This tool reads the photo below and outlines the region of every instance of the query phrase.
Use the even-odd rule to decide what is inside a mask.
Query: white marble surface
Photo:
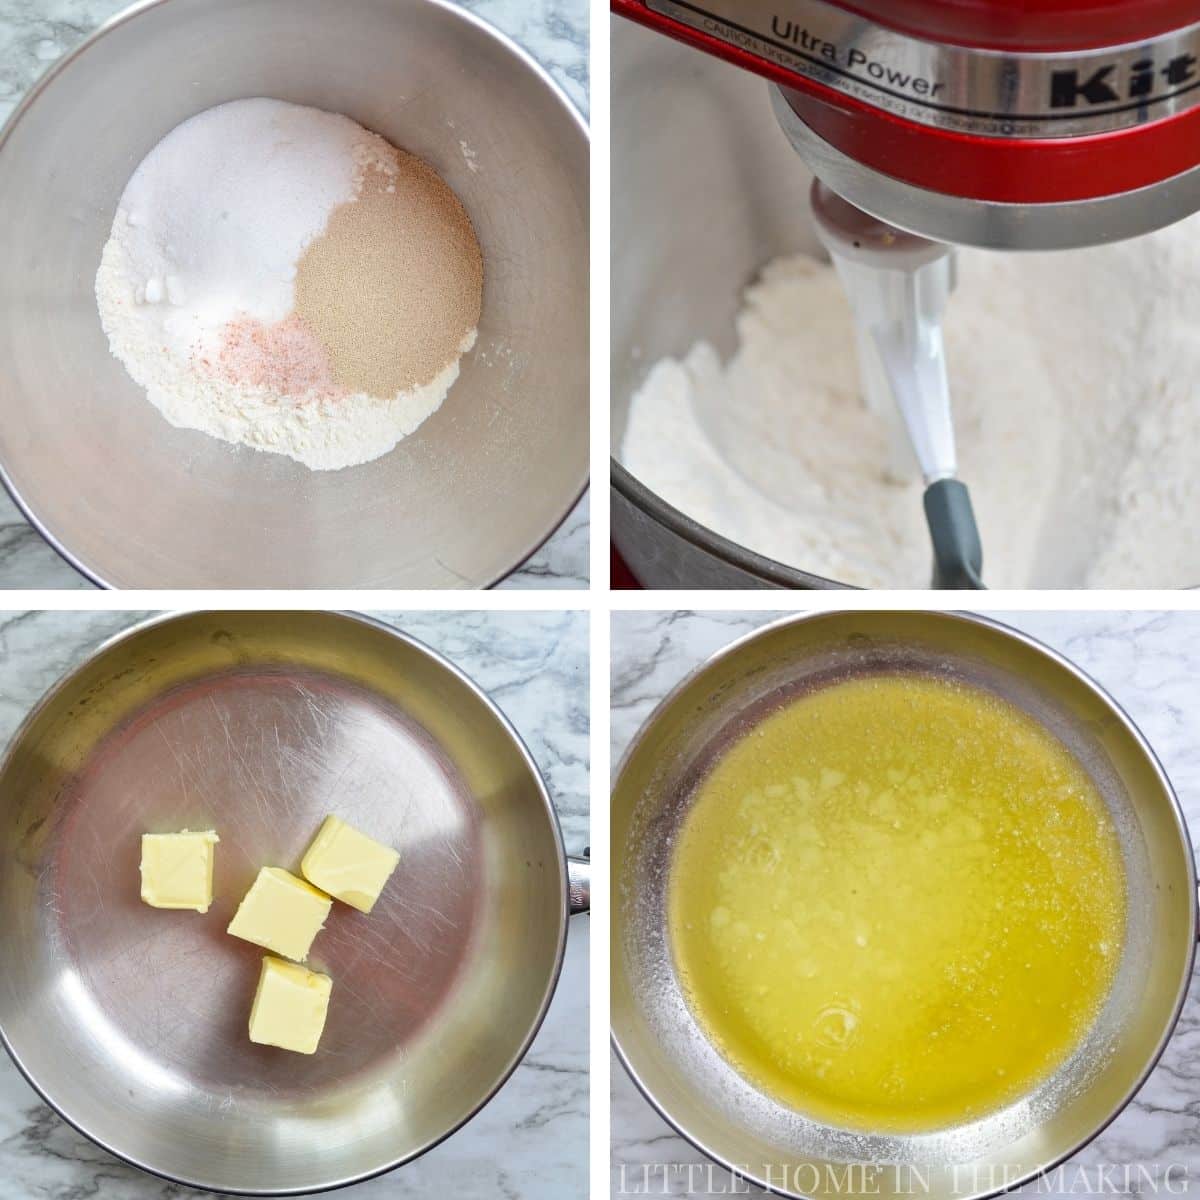
[[[564,971],[546,1020],[523,1063],[488,1106],[460,1132],[411,1165],[335,1194],[353,1200],[454,1195],[461,1200],[555,1200],[586,1196],[588,1160],[588,917],[571,920]],[[375,613],[446,655],[489,692],[526,741],[546,779],[558,810],[568,851],[579,853],[588,843],[588,625],[583,613],[387,613]],[[0,1199],[11,1200],[156,1200],[212,1195],[170,1185],[124,1164],[80,1136],[42,1104],[4,1054],[0,1052]],[[0,739],[6,740],[44,690],[103,640],[146,614],[98,612],[0,613]]]
[[[1012,613],[991,615],[1038,638],[1068,656],[1110,692],[1138,724],[1164,764],[1187,814],[1193,838],[1200,837],[1200,707],[1196,703],[1200,664],[1200,613],[1117,612],[1113,613]],[[1166,1192],[1165,1181],[1187,1174],[1191,1190],[1200,1189],[1200,988],[1194,980],[1183,1016],[1160,1064],[1125,1112],[1069,1165],[1064,1180],[1073,1196],[1121,1189],[1125,1178],[1115,1175],[1116,1188],[1104,1188],[1096,1171],[1100,1164],[1143,1164]],[[614,764],[655,704],[692,669],[725,644],[783,614],[775,613],[616,612],[612,618],[612,751]],[[671,1130],[638,1093],[615,1058],[612,1062],[613,1195],[644,1187],[643,1164],[655,1164],[650,1179],[655,1194],[686,1195],[687,1165],[708,1161]],[[730,1178],[718,1170],[712,1178],[715,1188],[730,1189]],[[1030,1194],[1054,1195],[1054,1187],[1031,1188]],[[738,1186],[755,1195],[766,1194],[743,1183]],[[657,1164],[678,1164],[668,1171]]]
[[[0,0],[0,122],[4,122],[39,74],[112,15],[126,6],[126,0]],[[543,64],[572,101],[588,115],[588,0],[460,0],[461,4],[506,32]],[[89,589],[93,586],[55,553],[26,520],[4,491],[0,488],[0,588]],[[589,507],[586,494],[551,538],[499,587],[526,589],[588,587]]]

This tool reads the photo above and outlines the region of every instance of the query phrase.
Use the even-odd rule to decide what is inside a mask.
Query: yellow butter
[[[315,1053],[325,1025],[331,988],[331,977],[282,959],[265,956],[249,1021],[250,1041],[306,1054]]]
[[[302,860],[301,870],[309,881],[335,898],[363,912],[370,912],[399,860],[399,852],[372,839],[331,814],[326,819]]]
[[[323,926],[332,906],[330,898],[301,879],[282,869],[267,867],[261,869],[226,930],[230,934],[261,946],[285,957],[300,961],[306,958],[316,935]]]
[[[214,831],[190,832],[185,830],[177,834],[142,834],[140,871],[141,879],[141,899],[150,906],[167,909],[189,909],[203,913],[208,911],[212,901],[213,889],[214,846],[220,840]]]
[[[673,962],[688,1003],[720,1053],[747,1078],[791,1108],[841,1129],[910,1133],[963,1125],[1025,1098],[1077,1049],[1107,999],[1120,959],[1126,921],[1126,883],[1120,843],[1104,802],[1080,760],[1034,718],[990,692],[936,675],[879,673],[813,688],[777,708],[721,753],[696,788],[673,850],[667,912]]]

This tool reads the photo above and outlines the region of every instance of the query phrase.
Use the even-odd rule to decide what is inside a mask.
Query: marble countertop
[[[0,122],[4,122],[34,81],[52,64],[112,15],[127,6],[127,0],[0,0]],[[504,31],[541,62],[586,117],[589,101],[588,5],[585,0],[459,0],[464,6]],[[0,588],[90,589],[94,586],[57,555],[28,522],[6,493],[0,488]],[[589,564],[589,505],[586,493],[556,532],[522,566],[499,585],[508,589],[587,588]]]
[[[1180,797],[1195,839],[1200,833],[1200,711],[1195,702],[1196,679],[1200,677],[1200,613],[1097,612],[988,614],[1029,633],[1065,654],[1109,691],[1137,723],[1158,754]],[[1063,1194],[1048,1183],[1025,1189],[1040,1196],[1099,1191],[1097,1169],[1103,1164],[1143,1164],[1165,1191],[1168,1167],[1176,1184],[1185,1171],[1193,1189],[1200,1183],[1200,991],[1194,979],[1188,1001],[1165,1055],[1133,1102],[1102,1135],[1067,1165]],[[614,767],[649,712],[685,675],[718,649],[783,613],[618,612],[613,614],[611,734]],[[622,1066],[613,1058],[611,1126],[614,1196],[649,1189],[654,1195],[687,1195],[687,1166],[709,1161],[671,1130],[635,1089]],[[730,1190],[730,1178],[718,1170],[714,1176],[701,1175],[707,1190]],[[733,1190],[743,1194],[766,1194],[742,1182]]]
[[[401,1170],[335,1193],[350,1200],[453,1195],[462,1200],[556,1200],[587,1195],[589,1132],[588,1077],[588,981],[589,919],[582,915],[571,920],[563,974],[546,1019],[524,1061],[488,1106],[452,1138]],[[476,681],[500,705],[529,746],[555,800],[568,852],[579,853],[588,843],[588,623],[583,613],[465,613],[374,613],[446,655]],[[5,1200],[156,1200],[212,1195],[168,1184],[124,1164],[80,1136],[43,1104],[4,1054],[0,1052],[0,1195]],[[5,742],[42,693],[103,640],[149,614],[124,612],[30,612],[0,614],[0,740]]]

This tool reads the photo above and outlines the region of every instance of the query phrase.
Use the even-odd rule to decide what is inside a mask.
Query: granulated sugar
[[[96,280],[97,306],[113,352],[170,422],[237,443],[286,454],[315,469],[333,469],[368,461],[386,452],[437,409],[458,373],[458,358],[474,344],[482,284],[481,256],[473,229],[457,198],[431,168],[342,116],[268,99],[234,101],[197,115],[168,134],[136,169],[121,199]]]
[[[1047,254],[960,253],[959,285],[947,309],[945,338],[962,477],[970,486],[983,539],[985,581],[992,587],[1180,587],[1200,585],[1200,424],[1195,420],[1194,380],[1200,376],[1200,344],[1192,315],[1200,298],[1200,217],[1145,237],[1094,249]],[[887,431],[860,399],[850,311],[833,269],[802,256],[772,262],[748,291],[737,324],[740,348],[727,364],[703,341],[683,359],[655,363],[632,402],[620,456],[632,472],[670,504],[734,541],[789,565],[843,582],[875,587],[929,587],[931,556],[918,479],[901,485],[890,479]]]

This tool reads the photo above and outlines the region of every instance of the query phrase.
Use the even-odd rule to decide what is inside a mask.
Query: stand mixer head
[[[774,110],[792,144],[819,178],[847,200],[888,223],[939,241],[1000,249],[1065,249],[1148,233],[1200,209],[1200,17],[1193,0],[997,0],[612,0],[613,10],[772,80]]]
[[[1147,233],[1200,210],[1200,26],[1192,0],[1043,0],[1032,12],[1026,0],[614,0],[613,10],[771,80],[772,105],[784,133],[818,179],[811,196],[817,231],[846,289],[855,321],[861,381],[867,404],[891,427],[889,474],[900,480],[912,477],[914,455],[926,483],[925,508],[934,548],[936,587],[982,587],[979,540],[967,491],[958,481],[940,321],[954,280],[952,243],[996,249],[1068,249]]]

